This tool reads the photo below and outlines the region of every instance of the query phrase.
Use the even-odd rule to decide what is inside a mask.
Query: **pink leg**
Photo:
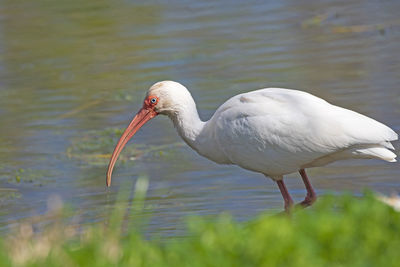
[[[291,208],[293,205],[293,201],[283,181],[283,178],[282,180],[278,180],[277,183],[283,197],[285,204],[284,203],[285,211],[289,212]]]
[[[310,206],[316,201],[317,197],[315,192],[310,182],[304,169],[300,169],[299,172],[305,185],[307,192],[307,194],[305,198],[299,205],[304,206],[302,207]]]

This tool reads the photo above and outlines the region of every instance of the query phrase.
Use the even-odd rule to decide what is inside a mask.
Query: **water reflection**
[[[67,156],[66,152],[76,139],[92,131],[125,127],[141,104],[144,92],[153,82],[171,78],[188,86],[197,101],[201,117],[209,118],[217,107],[229,97],[238,93],[268,86],[276,86],[303,89],[344,107],[350,108],[382,121],[400,132],[399,47],[400,39],[398,14],[400,9],[400,2],[368,3],[359,0],[342,2],[322,1],[311,4],[300,1],[292,4],[281,2],[266,3],[190,2],[185,6],[179,2],[142,4],[132,1],[59,1],[6,1],[0,11],[0,117],[2,127],[0,133],[0,187],[16,190],[20,196],[0,202],[1,225],[45,211],[48,196],[55,193],[81,211],[83,222],[101,221],[108,213],[120,185],[145,173],[150,178],[150,189],[147,202],[153,213],[149,231],[178,235],[183,216],[190,214],[210,215],[229,210],[241,221],[266,210],[281,209],[281,197],[275,185],[261,176],[230,166],[219,166],[198,156],[185,146],[178,146],[156,153],[148,153],[134,161],[118,164],[111,190],[105,193],[104,184],[105,166],[93,165]],[[376,161],[349,161],[310,170],[310,178],[320,194],[326,190],[359,192],[366,187],[388,194],[399,189],[399,165]],[[181,142],[167,118],[156,118],[135,136],[134,143],[155,146]],[[302,198],[305,191],[299,179],[288,179],[288,186],[296,199]],[[20,168],[27,173],[37,173],[35,182],[16,182]]]

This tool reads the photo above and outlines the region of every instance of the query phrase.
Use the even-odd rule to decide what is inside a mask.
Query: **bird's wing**
[[[270,172],[277,172],[284,169],[297,168],[306,164],[316,159],[359,144],[382,144],[387,147],[393,148],[389,142],[397,139],[397,134],[388,127],[381,123],[358,113],[332,105],[324,100],[310,94],[301,91],[276,88],[267,88],[235,96],[220,106],[211,120],[215,130],[214,135],[220,147],[232,162],[246,168],[257,171],[268,161]]]

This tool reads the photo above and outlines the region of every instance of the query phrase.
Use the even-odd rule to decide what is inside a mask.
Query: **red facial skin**
[[[154,96],[148,96],[144,101],[143,106],[138,112],[132,120],[120,138],[113,152],[109,163],[107,173],[106,184],[108,188],[111,184],[111,178],[113,169],[117,159],[120,153],[125,145],[146,122],[158,115],[159,114],[155,111],[155,107],[158,102],[158,97]],[[156,100],[153,104],[152,101],[154,99]]]

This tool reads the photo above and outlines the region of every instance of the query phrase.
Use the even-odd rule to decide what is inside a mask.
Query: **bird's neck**
[[[200,118],[196,106],[195,102],[193,100],[188,103],[180,107],[178,111],[171,116],[170,117],[174,124],[179,134],[186,143],[194,149],[197,150],[198,138],[200,134],[204,127],[205,123]]]

